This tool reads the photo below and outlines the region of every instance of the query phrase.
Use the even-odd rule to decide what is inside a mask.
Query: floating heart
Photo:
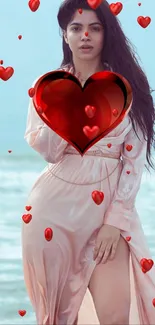
[[[145,28],[150,24],[151,20],[151,19],[152,18],[148,17],[139,16],[137,19],[137,21],[141,27]]]
[[[128,241],[132,240],[131,239],[131,236],[127,236],[126,239]]]
[[[82,8],[79,8],[78,11],[81,15],[83,11]]]
[[[32,215],[30,214],[24,214],[22,217],[23,221],[27,224],[31,221],[32,217]]]
[[[96,137],[100,131],[98,126],[93,126],[91,129],[89,126],[85,126],[83,129],[84,134],[90,139],[92,139]]]
[[[34,106],[41,119],[54,131],[71,145],[83,156],[86,151],[121,123],[128,113],[131,107],[132,99],[132,93],[131,86],[125,78],[118,74],[107,71],[95,73],[88,79],[83,88],[81,85],[79,80],[69,72],[58,70],[46,74],[39,79],[34,86],[35,92],[33,99]],[[83,129],[87,126],[92,127],[97,126],[100,130],[98,135],[94,138],[90,140],[84,132]],[[91,119],[86,115],[84,109],[88,104],[97,108],[95,116]],[[112,111],[116,106],[119,113],[117,117],[113,115]],[[68,73],[68,78],[65,77]]]
[[[118,3],[111,3],[109,6],[111,11],[114,15],[118,15],[121,11],[123,7],[122,3],[120,2],[116,2]]]
[[[147,271],[145,268],[141,267],[142,272],[144,273],[148,272]]]
[[[26,313],[26,310],[20,310],[18,311],[19,315],[23,317]]]
[[[100,191],[96,190],[92,192],[92,198],[97,205],[100,205],[102,202],[104,198],[104,193]]]
[[[152,303],[155,308],[155,298],[153,298]]]
[[[32,98],[33,97],[35,93],[35,89],[34,88],[30,88],[28,91],[29,96]]]
[[[50,241],[51,240],[53,236],[53,232],[51,228],[46,228],[44,232],[45,237],[47,241]]]
[[[95,115],[96,109],[94,106],[87,105],[85,108],[85,111],[88,117],[91,118]]]
[[[131,151],[133,147],[132,145],[126,145],[126,149],[127,151]]]
[[[15,70],[11,67],[3,68],[5,67],[0,66],[0,78],[5,81],[9,79],[13,75],[14,71]]]
[[[25,208],[28,212],[29,211],[32,209],[32,206],[25,206]]]
[[[39,8],[40,4],[40,1],[38,0],[30,0],[28,4],[30,9],[32,9],[30,10],[34,12]]]
[[[87,0],[87,1],[89,5],[92,9],[98,9],[96,8],[100,6],[100,4],[104,1],[102,0]]]
[[[113,109],[113,111],[112,112],[115,117],[118,116],[118,110],[117,109]]]
[[[146,272],[150,270],[154,264],[154,263],[152,259],[148,259],[145,258],[141,259],[140,264],[142,267]]]

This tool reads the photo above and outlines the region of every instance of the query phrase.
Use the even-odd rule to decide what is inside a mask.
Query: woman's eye
[[[101,28],[97,27],[92,28],[96,31],[100,31],[100,29]]]
[[[96,31],[100,31],[100,28],[98,27],[92,27],[92,29]],[[79,27],[73,27],[72,30],[75,31],[79,30]]]
[[[78,30],[78,27],[74,27],[74,28],[71,29],[73,30]]]

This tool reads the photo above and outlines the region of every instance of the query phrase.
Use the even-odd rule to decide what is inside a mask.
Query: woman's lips
[[[92,50],[93,48],[94,47],[91,47],[87,48],[81,48],[79,49],[83,52],[88,52]]]

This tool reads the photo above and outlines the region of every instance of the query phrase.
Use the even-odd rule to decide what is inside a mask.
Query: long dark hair
[[[101,4],[95,11],[98,18],[104,26],[104,44],[101,56],[102,65],[106,67],[106,70],[110,70],[110,66],[113,72],[118,73],[125,77],[129,82],[132,88],[133,94],[133,101],[132,108],[129,113],[130,118],[132,122],[133,128],[138,137],[135,126],[135,121],[142,131],[144,139],[147,140],[147,151],[146,155],[148,166],[145,165],[146,169],[150,172],[150,167],[155,170],[155,166],[151,160],[151,146],[155,147],[155,134],[154,129],[155,113],[153,101],[151,94],[151,90],[147,78],[137,60],[134,48],[128,38],[124,35],[117,17],[110,11],[108,2],[104,0]],[[80,8],[88,10],[92,10],[86,0],[64,0],[61,5],[58,12],[57,19],[62,32],[66,31],[67,27],[73,16],[76,10]],[[68,45],[63,38],[63,54],[64,56],[60,68],[66,65],[71,65],[74,67],[72,59],[72,53]]]

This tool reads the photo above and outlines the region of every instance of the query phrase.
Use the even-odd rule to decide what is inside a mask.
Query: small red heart
[[[100,6],[100,4],[104,1],[102,0],[87,0],[88,3],[91,8],[96,9],[98,9],[96,8]]]
[[[138,6],[141,6],[141,3],[138,3]]]
[[[38,106],[37,110],[40,115],[44,113],[44,112],[43,108],[39,107]]]
[[[126,145],[126,149],[127,151],[131,151],[133,147],[132,145]]]
[[[32,215],[30,214],[24,214],[22,217],[23,221],[27,224],[31,221],[32,217]]]
[[[22,39],[22,35],[19,35],[18,38],[19,40]]]
[[[131,236],[129,236],[125,238],[127,239],[125,240],[130,241],[131,240]]]
[[[3,64],[3,60],[0,60],[0,64],[2,65]]]
[[[82,8],[79,8],[78,11],[81,15],[83,11]]]
[[[112,112],[115,117],[119,116],[118,115],[118,110],[117,109],[113,109]]]
[[[8,153],[11,153],[12,151],[13,150],[8,150]]]
[[[126,171],[127,174],[130,174],[130,171]]]
[[[26,310],[20,310],[18,311],[19,315],[23,317],[26,313]]]
[[[109,5],[111,11],[114,15],[118,15],[121,11],[123,7],[123,4],[120,2],[116,2],[118,3],[113,3]]]
[[[139,16],[137,19],[138,24],[142,27],[145,28],[150,24],[151,20],[151,19],[152,18],[148,17]]]
[[[35,88],[30,88],[28,91],[29,96],[32,98],[35,94]]]
[[[146,272],[150,270],[153,266],[154,265],[154,261],[152,259],[148,259],[144,258],[142,260],[141,258],[140,264],[142,267]]]
[[[25,206],[25,208],[28,212],[29,211],[32,209],[32,206]]]
[[[153,298],[152,303],[155,308],[155,298]]]
[[[80,81],[75,76],[68,72],[68,78],[66,79],[67,72],[62,70],[58,70],[46,74],[39,79],[34,86],[35,90],[35,96],[32,98],[35,109],[40,117],[49,127],[78,151],[83,156],[85,152],[108,133],[119,125],[126,116],[131,108],[132,98],[132,90],[127,80],[119,74],[107,71],[98,72],[91,76],[82,88]],[[89,121],[84,109],[89,101],[90,106],[96,107],[96,113],[93,119],[89,119]],[[99,134],[94,138],[90,140],[83,131],[87,125],[88,132],[94,126],[99,130]],[[112,111],[116,106],[119,112],[117,117],[113,116]],[[125,88],[127,92],[123,92]]]
[[[46,240],[49,241],[51,240],[53,236],[53,232],[51,228],[46,228],[44,232]]]
[[[35,12],[39,7],[40,5],[40,1],[38,0],[30,0],[28,3],[29,7],[31,10],[31,11]]]
[[[88,36],[88,32],[85,32],[85,36],[87,37]]]
[[[88,105],[85,107],[85,111],[88,117],[90,118],[94,117],[96,110],[97,109],[93,106]]]
[[[90,139],[92,139],[96,137],[100,131],[99,127],[97,126],[93,126],[92,128],[88,126],[85,126],[83,129],[84,134]]]
[[[110,143],[108,143],[107,146],[109,148],[113,145]]]
[[[145,273],[147,272],[145,268],[141,267],[142,272]]]
[[[100,191],[96,190],[92,192],[92,198],[97,205],[100,205],[102,202],[104,198],[104,193]]]
[[[13,74],[14,73],[14,69],[11,67],[9,67],[5,68],[1,66],[0,69],[0,78],[4,81],[8,80]]]

